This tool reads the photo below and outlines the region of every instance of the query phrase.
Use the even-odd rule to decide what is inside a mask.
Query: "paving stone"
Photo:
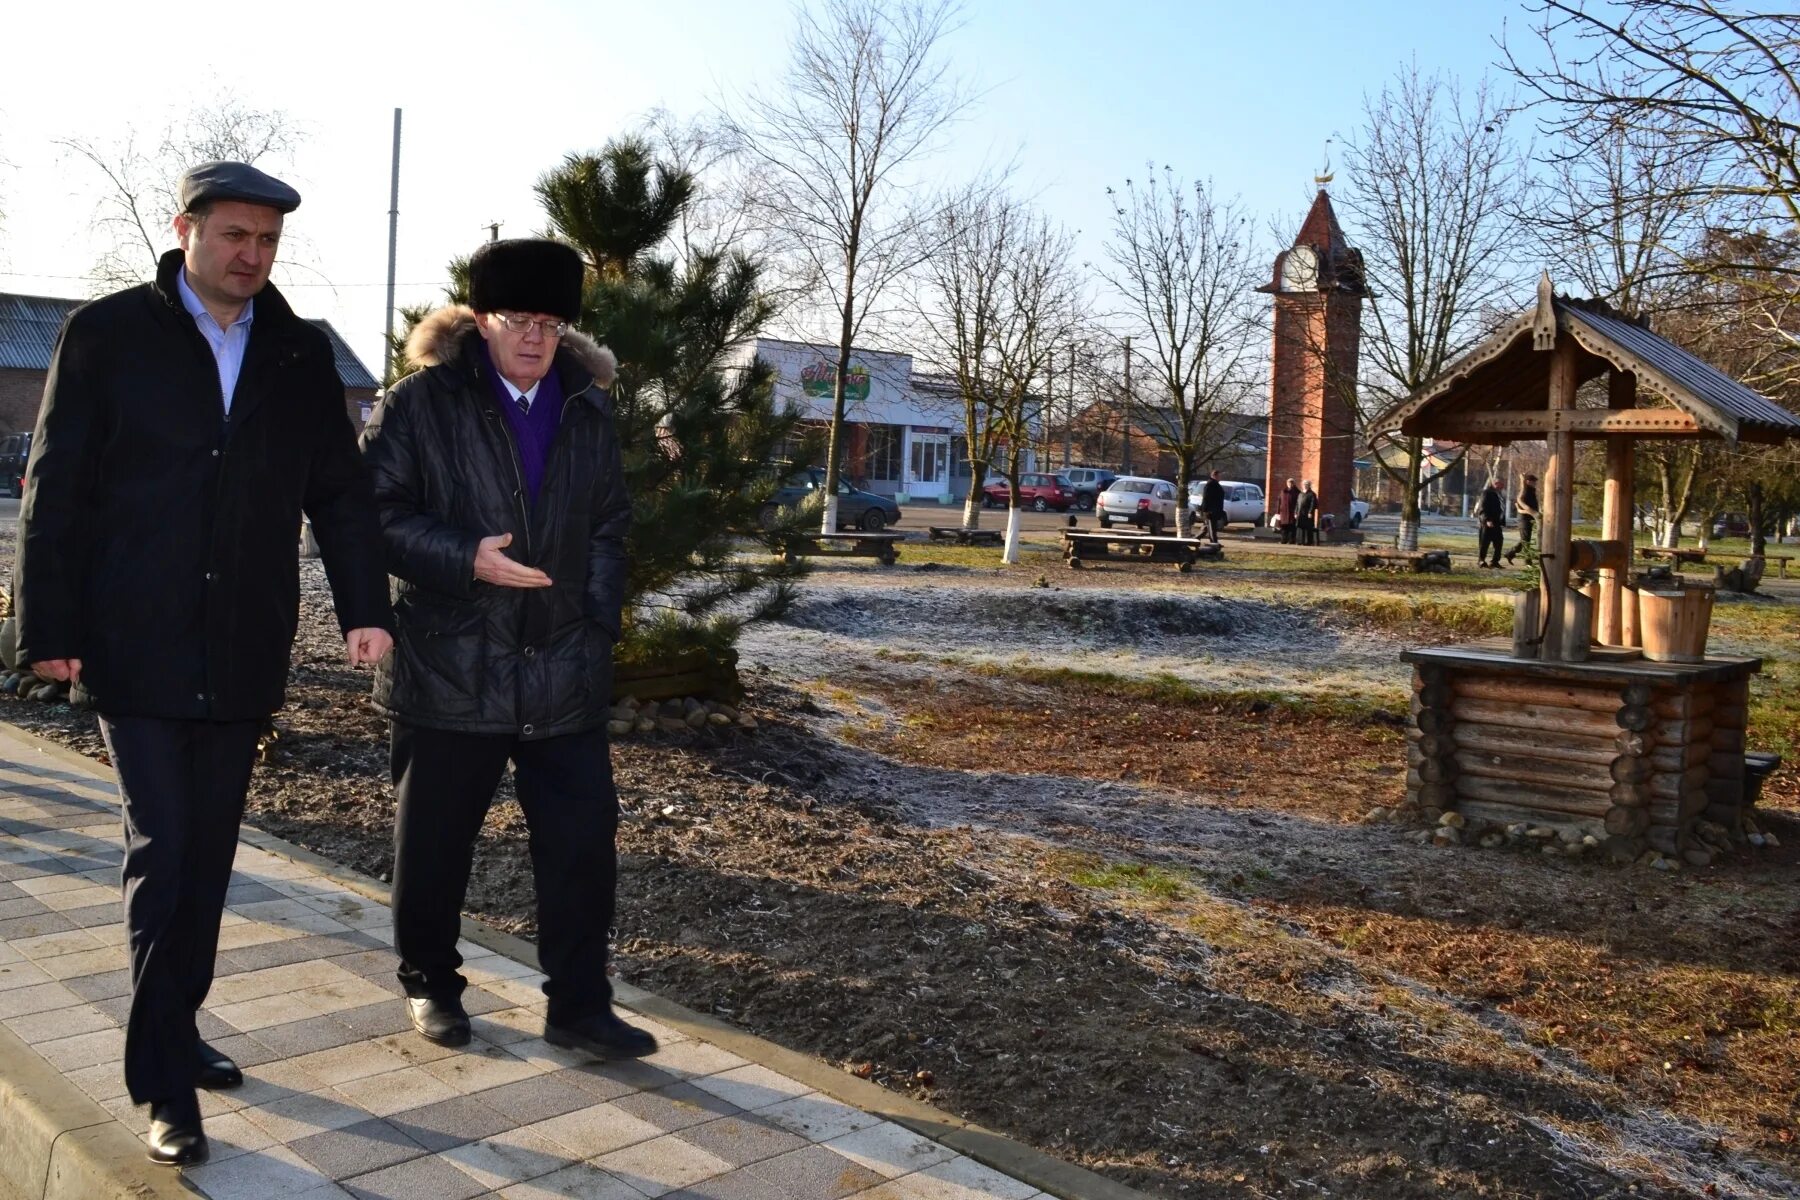
[[[292,1060],[278,1059],[261,1065],[253,1071],[247,1071],[245,1081],[234,1093],[244,1107],[261,1106],[292,1097],[297,1094],[329,1093],[329,1088],[322,1081],[292,1065]]]
[[[471,987],[465,990],[461,998],[465,1011],[472,1017],[515,1007],[513,1003],[492,992],[480,987]]]
[[[398,1113],[389,1118],[390,1123],[429,1151],[437,1152],[513,1129],[521,1123],[490,1107],[475,1097],[459,1096],[450,1100]]]
[[[75,1006],[82,1003],[82,996],[65,984],[51,981],[39,983],[0,991],[0,1020]]]
[[[334,1087],[342,1083],[401,1070],[409,1066],[405,1060],[391,1051],[364,1041],[360,1041],[302,1055],[289,1060],[291,1065],[313,1075]]]
[[[797,1081],[757,1064],[748,1065],[694,1080],[694,1084],[746,1110],[755,1110],[809,1093],[814,1090]]]
[[[79,1034],[35,1045],[33,1049],[44,1059],[59,1070],[66,1071],[122,1059],[124,1032],[116,1027]]]
[[[358,1200],[468,1200],[481,1195],[487,1190],[467,1174],[448,1162],[436,1157],[425,1157],[345,1181],[344,1186]]]
[[[39,961],[39,965],[51,976],[58,979],[68,979],[102,973],[127,967],[129,963],[129,957],[123,945],[59,955]]]
[[[810,1194],[785,1186],[777,1187],[747,1169],[739,1169],[668,1194],[664,1200],[820,1200]]]
[[[608,1200],[641,1200],[642,1194],[616,1178],[590,1165],[578,1163],[537,1179],[513,1185],[499,1192],[503,1200]]]
[[[344,1046],[364,1040],[364,1035],[332,1016],[315,1016],[263,1028],[256,1030],[256,1037],[281,1057],[295,1057]]]
[[[226,892],[225,903],[230,906],[284,898],[265,884],[246,880],[241,882],[235,877]]]
[[[823,1147],[815,1145],[750,1165],[745,1170],[776,1188],[787,1188],[792,1195],[835,1200],[861,1192],[884,1182],[884,1177]]]
[[[674,1131],[723,1117],[743,1115],[743,1110],[688,1083],[678,1083],[657,1091],[635,1093],[614,1101],[620,1109],[651,1123],[665,1131]]]
[[[955,1156],[948,1161],[889,1182],[873,1195],[881,1200],[1030,1200],[1037,1195],[1037,1189],[961,1156]]]
[[[655,1138],[662,1133],[656,1126],[624,1112],[614,1104],[603,1103],[574,1111],[527,1126],[531,1131],[569,1150],[573,1157],[584,1159]]]
[[[930,1167],[954,1157],[954,1153],[938,1143],[891,1122],[880,1122],[867,1128],[827,1142],[828,1148],[890,1179]]]
[[[238,1154],[266,1149],[274,1144],[272,1137],[264,1130],[250,1122],[239,1112],[228,1112],[206,1118],[204,1125],[209,1147],[209,1161],[221,1161]]]
[[[351,1102],[362,1106],[370,1115],[384,1116],[454,1098],[458,1093],[448,1085],[429,1074],[421,1067],[412,1066],[404,1069],[347,1081],[336,1086],[334,1090]]]
[[[108,1016],[91,1005],[78,1005],[5,1020],[6,1026],[23,1041],[34,1046],[65,1038],[96,1031],[117,1029],[117,1024]]]
[[[286,1056],[278,1053],[256,1038],[246,1034],[234,1034],[222,1037],[203,1036],[213,1048],[233,1059],[241,1069],[248,1070],[273,1062]]]
[[[217,1038],[224,1038],[238,1035],[240,1031],[207,1009],[201,1009],[196,1014],[196,1026],[198,1034],[203,1040],[212,1041]],[[129,1003],[129,996],[124,999]]]
[[[876,1124],[879,1119],[868,1113],[825,1096],[815,1093],[756,1110],[758,1117],[807,1139],[812,1142],[825,1142]]]
[[[555,1071],[475,1093],[473,1098],[512,1119],[515,1124],[527,1125],[594,1105],[599,1098],[588,1088],[579,1085],[568,1077],[573,1073],[566,1071]]]
[[[647,1196],[654,1197],[733,1171],[732,1163],[673,1136],[664,1136],[598,1157],[593,1164],[612,1174]]]
[[[74,927],[99,931],[103,927],[120,923],[121,903],[115,898],[112,902],[63,910],[60,915]]]
[[[544,1073],[543,1067],[523,1061],[501,1048],[472,1041],[464,1052],[425,1063],[424,1069],[463,1093],[472,1093],[525,1079]]]
[[[274,1138],[277,1142],[286,1143],[320,1132],[345,1127],[367,1119],[367,1112],[334,1093],[300,1093],[290,1094],[267,1103],[243,1109],[243,1115]]]
[[[74,929],[75,924],[58,912],[46,910],[35,914],[0,920],[0,939],[9,942],[19,939]]]
[[[273,1145],[268,1148],[231,1157],[219,1162],[211,1162],[182,1171],[184,1179],[201,1190],[211,1200],[292,1200],[332,1182],[317,1169],[286,1146]]]
[[[397,970],[398,960],[391,950],[384,947],[356,951],[334,956],[331,961],[360,976],[367,977],[391,974]]]
[[[484,1187],[501,1188],[549,1174],[571,1164],[566,1149],[527,1129],[514,1129],[446,1150],[441,1156]]]
[[[23,896],[16,898],[0,900],[0,920],[4,920],[47,913],[52,910],[35,897]]]
[[[64,981],[68,989],[86,1000],[93,1001],[128,995],[131,990],[129,969],[103,972],[99,974],[80,977]]]
[[[64,1078],[78,1087],[91,1098],[101,1102],[126,1095],[127,1091],[123,1078],[123,1062],[110,1062],[64,1073]]]
[[[365,1120],[339,1129],[321,1132],[290,1142],[289,1147],[331,1179],[342,1180],[362,1175],[419,1157],[425,1152],[421,1146],[385,1120]]]
[[[807,1143],[796,1135],[751,1117],[728,1117],[682,1130],[679,1136],[685,1141],[736,1165],[748,1164],[805,1147]]]

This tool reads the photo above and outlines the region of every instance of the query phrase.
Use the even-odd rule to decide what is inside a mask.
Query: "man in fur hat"
[[[398,578],[395,652],[377,668],[375,702],[391,719],[391,769],[398,800],[393,898],[396,945],[412,1023],[422,1037],[456,1047],[471,1038],[456,943],[475,839],[508,762],[527,823],[538,903],[539,957],[547,979],[546,1041],[605,1057],[638,1057],[655,1051],[655,1039],[614,1015],[607,975],[607,940],[614,910],[617,807],[604,724],[610,703],[613,646],[619,635],[626,569],[624,541],[630,517],[608,391],[616,373],[613,355],[572,328],[581,311],[584,267],[575,250],[552,240],[522,239],[485,243],[469,262],[470,306],[441,309],[420,323],[406,346],[415,372],[394,385],[374,415],[364,437],[391,573]]]

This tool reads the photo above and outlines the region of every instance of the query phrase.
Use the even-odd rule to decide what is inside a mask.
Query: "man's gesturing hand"
[[[80,658],[43,659],[28,665],[30,670],[41,677],[59,682],[79,684],[82,665]]]
[[[550,587],[552,580],[544,572],[517,562],[502,553],[512,540],[512,535],[508,533],[481,538],[474,563],[474,572],[477,579],[499,586],[518,588]]]
[[[391,649],[393,642],[391,635],[380,627],[351,629],[346,635],[348,660],[351,666],[376,664]]]

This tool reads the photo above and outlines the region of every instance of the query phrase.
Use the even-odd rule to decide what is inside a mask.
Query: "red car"
[[[1066,511],[1076,502],[1077,495],[1071,482],[1060,476],[1044,474],[1021,474],[1019,491],[1021,506],[1041,512],[1049,510]],[[998,477],[985,484],[982,490],[984,507],[1003,508],[1009,504],[1010,496],[1008,483],[1004,477]]]

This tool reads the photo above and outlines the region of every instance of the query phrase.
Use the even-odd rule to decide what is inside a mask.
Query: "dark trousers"
[[[1499,565],[1504,537],[1504,526],[1497,524],[1488,524],[1484,522],[1479,530],[1478,562]]]
[[[613,920],[616,879],[617,800],[604,730],[536,740],[435,730],[393,721],[391,732],[391,767],[398,801],[392,898],[400,980],[409,996],[457,997],[466,985],[456,944],[476,839],[508,760],[513,763],[516,792],[528,826],[538,912],[538,947],[550,1022],[565,1025],[610,1007],[611,993],[606,974],[608,934]]]
[[[1531,544],[1535,521],[1533,517],[1520,513],[1519,520],[1519,541],[1505,554],[1509,560],[1526,549]]]
[[[1213,543],[1218,543],[1220,532],[1226,527],[1226,517],[1223,509],[1205,512],[1208,529],[1208,536]]]
[[[1301,518],[1298,523],[1300,544],[1310,546],[1317,545],[1317,525],[1316,520],[1309,518]]]
[[[101,731],[119,778],[126,845],[122,876],[132,987],[124,1053],[125,1082],[134,1103],[173,1100],[192,1090],[199,1056],[195,1016],[211,986],[220,922],[261,725],[259,721],[222,723],[131,717],[102,717]]]
[[[1295,544],[1297,540],[1298,526],[1295,520],[1290,519],[1280,526],[1281,530],[1281,544]]]

